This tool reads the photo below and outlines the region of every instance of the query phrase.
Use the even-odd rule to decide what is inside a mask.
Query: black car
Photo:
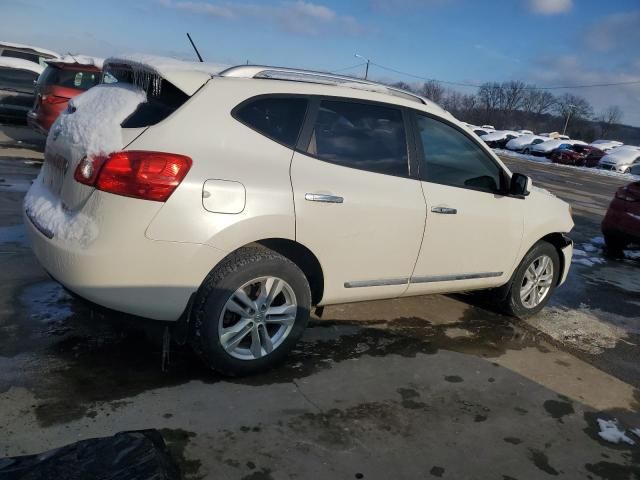
[[[5,121],[9,120],[13,121],[26,122],[27,113],[34,103],[35,93],[35,83],[43,67],[36,63],[21,59],[11,58],[0,58],[0,121]]]

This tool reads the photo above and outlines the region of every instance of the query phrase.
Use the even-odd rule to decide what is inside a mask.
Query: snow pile
[[[0,67],[3,67],[17,69],[26,70],[41,74],[45,67],[37,63],[22,59],[17,58],[0,56]]]
[[[92,219],[81,213],[72,213],[65,210],[60,199],[52,194],[42,181],[42,170],[26,195],[24,206],[27,214],[37,226],[54,235],[54,237],[68,243],[86,247],[98,237],[98,227]]]
[[[600,429],[599,436],[603,439],[609,442],[617,444],[623,442],[631,445],[635,444],[634,440],[627,436],[624,429],[620,430],[617,420],[610,420],[598,419],[598,424]]]
[[[590,267],[596,264],[601,264],[606,262],[602,257],[598,256],[589,255],[589,253],[597,253],[594,251],[589,252],[575,248],[574,248],[573,252],[572,263],[574,263],[589,267]],[[590,244],[589,247],[594,248]]]
[[[142,90],[131,85],[115,83],[116,84],[101,84],[72,99],[67,110],[60,115],[51,129],[47,139],[47,145],[61,136],[69,142],[82,146],[85,150],[86,155],[93,155],[108,154],[123,148],[121,123],[137,109],[138,105],[146,101],[146,93]]]
[[[103,58],[87,56],[83,55],[76,55],[68,54],[59,59],[51,60],[52,63],[76,64],[95,67],[101,69],[103,68],[104,60]]]

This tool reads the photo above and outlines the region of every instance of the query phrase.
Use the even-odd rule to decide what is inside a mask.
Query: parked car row
[[[45,135],[61,111],[66,109],[68,101],[75,96],[98,84],[102,75],[102,59],[80,55],[69,55],[62,56],[52,51],[32,46],[6,42],[0,42],[0,120],[27,123]]]

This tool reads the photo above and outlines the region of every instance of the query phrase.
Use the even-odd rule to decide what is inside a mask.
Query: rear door
[[[423,243],[408,292],[412,294],[462,290],[504,283],[509,276],[519,251],[523,232],[523,200],[503,195],[506,174],[501,166],[474,140],[461,129],[438,118],[416,113],[415,118],[422,184],[427,205],[427,218]]]
[[[301,142],[292,160],[291,173],[296,215],[296,239],[318,255],[325,277],[324,303],[398,296],[404,292],[417,258],[423,233],[426,209],[420,182],[411,176],[410,162],[405,117],[401,109],[383,104],[359,102],[343,99],[323,98],[312,101],[309,121],[303,131]]]

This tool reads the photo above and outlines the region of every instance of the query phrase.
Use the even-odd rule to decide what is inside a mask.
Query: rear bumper
[[[640,243],[640,214],[633,214],[617,208],[609,208],[602,223],[602,230],[605,235],[624,240],[629,243]],[[615,199],[612,203],[617,202]]]
[[[224,256],[223,251],[201,244],[149,240],[144,235],[144,226],[133,227],[137,222],[127,222],[124,218],[125,207],[113,209],[122,218],[119,226],[116,221],[111,225],[101,224],[101,233],[91,245],[83,246],[57,238],[34,224],[33,220],[25,213],[24,218],[25,227],[32,249],[45,270],[62,285],[84,299],[110,309],[156,320],[177,321],[187,306],[191,295],[197,290],[208,273]],[[107,194],[116,202],[121,202],[122,198]]]

